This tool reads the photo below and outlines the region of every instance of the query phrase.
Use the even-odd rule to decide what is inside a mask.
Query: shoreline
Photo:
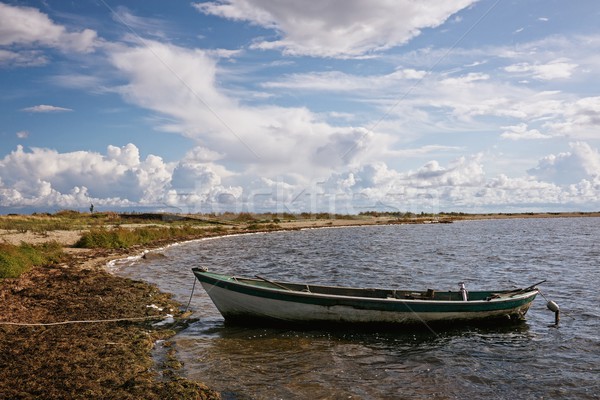
[[[52,398],[61,399],[84,398],[130,398],[159,399],[168,398],[213,400],[222,398],[219,394],[202,383],[184,378],[178,373],[182,366],[168,340],[192,321],[183,313],[181,304],[173,300],[170,294],[161,292],[155,285],[118,276],[107,269],[107,263],[168,245],[135,246],[129,250],[79,249],[74,248],[73,234],[58,233],[69,259],[59,265],[35,267],[16,278],[0,279],[0,303],[4,311],[0,314],[0,391],[7,398]],[[153,359],[153,351],[160,346],[160,359]],[[44,234],[46,240],[56,240],[56,235]],[[26,233],[16,233],[19,244]]]
[[[71,398],[87,393],[85,397],[162,398],[168,393],[176,393],[179,398],[219,399],[220,395],[202,384],[182,377],[179,372],[182,366],[168,340],[190,322],[189,315],[183,315],[181,310],[184,305],[172,300],[171,295],[146,282],[136,281],[116,275],[108,264],[130,257],[141,257],[145,254],[185,242],[246,234],[307,229],[465,221],[491,219],[600,217],[600,213],[554,213],[550,214],[513,214],[509,215],[445,216],[452,221],[442,221],[424,217],[406,220],[372,216],[359,219],[325,219],[279,222],[263,230],[245,230],[249,224],[227,225],[218,233],[198,232],[198,237],[191,237],[184,240],[162,240],[146,245],[137,245],[127,249],[79,249],[72,247],[85,230],[57,230],[38,233],[33,232],[0,230],[0,242],[15,243],[41,243],[54,240],[60,243],[68,257],[67,261],[57,266],[35,267],[18,278],[0,280],[0,302],[4,309],[0,319],[5,322],[48,323],[72,320],[104,320],[127,317],[158,317],[173,313],[175,322],[158,326],[149,321],[112,322],[55,326],[20,326],[0,325],[0,391],[12,398],[33,398],[38,397]],[[161,345],[160,352],[166,355],[158,364],[152,358],[152,349]]]

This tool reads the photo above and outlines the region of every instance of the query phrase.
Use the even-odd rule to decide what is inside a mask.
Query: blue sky
[[[368,210],[452,212],[600,211],[600,28],[600,5],[595,1],[499,1],[495,0],[367,1],[220,0],[207,2],[119,1],[73,1],[0,1],[0,213],[88,208],[92,202],[98,210],[156,210],[186,212],[252,211],[357,213]]]

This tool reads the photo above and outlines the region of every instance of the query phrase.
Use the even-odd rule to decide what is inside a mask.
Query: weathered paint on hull
[[[410,301],[395,299],[366,300],[338,299],[338,304],[333,300],[321,298],[311,302],[315,296],[283,292],[269,297],[263,297],[234,290],[230,287],[221,287],[215,283],[202,282],[203,286],[220,312],[226,320],[250,322],[255,320],[304,324],[309,323],[376,324],[412,325],[438,323],[450,323],[454,321],[479,322],[494,320],[514,321],[523,318],[535,296],[518,296],[508,304],[505,300],[492,300],[485,302],[478,307],[475,303],[450,301],[442,302]],[[329,305],[317,304],[329,300]]]

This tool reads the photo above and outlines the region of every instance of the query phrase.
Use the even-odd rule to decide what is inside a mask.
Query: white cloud
[[[341,202],[348,201],[344,208],[361,206],[373,209],[378,204],[384,204],[389,207],[406,210],[418,207],[420,202],[424,202],[423,206],[429,207],[442,202],[448,202],[447,193],[452,193],[465,187],[470,191],[478,189],[484,184],[485,178],[479,155],[471,158],[460,158],[452,162],[446,167],[441,166],[437,161],[430,161],[416,171],[400,172],[390,169],[384,162],[377,162],[363,165],[343,174],[333,173],[325,183],[324,188],[330,193],[336,194],[336,201]]]
[[[122,24],[139,35],[144,36],[150,36],[160,38],[165,38],[165,31],[167,27],[164,21],[157,18],[145,17],[141,17],[134,14],[125,6],[117,6],[112,15],[113,20]]]
[[[573,102],[562,102],[559,117],[545,123],[545,127],[552,131],[573,139],[597,139],[600,128],[600,97],[585,97]]]
[[[29,137],[29,132],[25,130],[21,130],[23,131],[18,131],[16,134],[17,137],[21,139],[24,139]]]
[[[459,186],[480,186],[484,181],[485,176],[481,162],[481,156],[479,155],[468,159],[462,156],[448,165],[448,167],[441,167],[437,161],[430,161],[417,171],[413,173],[408,174],[407,178],[411,183],[412,186],[422,187]]]
[[[403,84],[413,84],[415,80],[419,80],[426,76],[426,72],[408,68],[404,69],[399,69],[389,74],[384,75],[362,76],[352,75],[337,71],[299,74],[293,74],[278,80],[264,83],[262,86],[269,89],[284,89],[307,90],[342,92],[352,92],[361,97],[376,90],[388,89]]]
[[[122,147],[108,146],[106,154],[87,152],[60,153],[47,149],[32,149],[29,153],[20,147],[0,161],[0,207],[28,206],[41,208],[56,207],[87,208],[91,202],[100,207],[130,207],[176,208],[181,211],[289,211],[296,212],[324,210],[341,213],[355,213],[366,210],[379,209],[406,211],[469,211],[502,210],[519,206],[523,211],[536,207],[574,208],[600,201],[600,154],[585,142],[571,143],[571,151],[545,157],[529,176],[512,178],[502,174],[495,177],[485,177],[482,155],[458,158],[445,166],[434,160],[413,171],[395,171],[382,162],[365,163],[342,172],[331,172],[322,182],[292,183],[285,178],[269,179],[228,171],[213,161],[220,156],[203,148],[192,149],[179,163],[167,164],[159,157],[150,155],[141,161],[137,147],[131,144]],[[239,179],[240,185],[224,184]]]
[[[316,2],[300,2],[289,0],[275,2],[268,0],[223,0],[213,2],[195,3],[194,5],[200,12],[235,20],[247,21],[278,32],[282,38],[274,41],[261,41],[254,44],[253,48],[264,49],[282,49],[286,54],[328,57],[356,57],[403,44],[419,34],[422,29],[436,27],[444,23],[450,16],[474,3],[474,0],[455,0],[449,1],[433,0],[417,2],[402,0],[392,2],[380,0],[366,2],[358,0],[331,0]]]
[[[575,46],[576,39],[556,38],[505,48],[451,49],[428,48],[387,57],[376,67],[395,66],[378,75],[365,64],[344,71],[362,71],[360,76],[341,71],[307,72],[273,78],[261,88],[278,93],[252,93],[245,75],[232,76],[218,64],[222,59],[248,52],[192,49],[150,40],[136,48],[133,41],[118,43],[103,42],[101,57],[106,56],[110,65],[85,70],[85,75],[62,70],[53,82],[65,87],[121,94],[126,101],[159,115],[159,129],[190,137],[198,144],[178,162],[167,163],[154,154],[141,159],[137,145],[109,146],[104,154],[83,151],[66,153],[37,148],[27,151],[20,147],[0,161],[0,205],[68,205],[93,203],[127,206],[165,204],[175,207],[279,207],[282,202],[291,208],[300,201],[305,208],[335,206],[339,201],[366,205],[383,204],[399,208],[425,200],[429,207],[497,207],[520,202],[531,204],[580,204],[582,197],[591,202],[600,200],[599,152],[586,142],[572,142],[570,151],[547,156],[524,176],[486,176],[483,155],[465,156],[448,163],[447,156],[481,152],[483,145],[454,141],[453,133],[480,135],[492,142],[500,131],[502,138],[512,140],[563,138],[597,140],[600,123],[600,97],[577,98],[560,79],[575,80],[597,71],[599,37],[586,37],[585,45]],[[370,56],[383,49],[405,43],[426,27],[436,26],[474,1],[379,4],[358,1],[305,4],[290,1],[226,0],[195,5],[204,13],[253,23],[279,32],[279,41],[254,43],[256,48],[276,48],[288,53],[342,58]],[[0,11],[0,45],[12,47],[0,52],[0,64],[33,65],[48,62],[40,50],[14,50],[36,46],[81,52],[92,51],[99,42],[93,31],[69,31],[35,9],[2,5]],[[252,96],[294,96],[336,92],[343,101],[360,101],[359,112],[315,112],[304,106],[252,105]],[[153,31],[153,20],[139,18],[123,8],[117,16],[156,38],[162,35],[163,24]],[[36,23],[29,30],[6,20],[6,11]],[[63,107],[40,105],[23,109],[30,112],[72,111]],[[413,170],[399,170],[400,160],[410,157]],[[436,133],[436,142],[418,140],[430,132]],[[106,89],[108,79],[118,79],[120,86]],[[301,71],[304,66],[299,60],[290,70]],[[339,127],[326,122],[327,118],[338,118]],[[22,139],[28,136],[23,130],[16,134]],[[289,19],[291,9],[299,19]]]
[[[171,121],[159,128],[182,134],[195,140],[202,146],[221,155],[222,163],[234,169],[240,167],[259,175],[273,178],[274,174],[286,173],[307,180],[324,174],[331,168],[357,161],[363,157],[370,143],[382,138],[359,127],[334,127],[324,122],[319,115],[302,108],[271,106],[252,107],[244,105],[227,95],[217,84],[218,71],[216,61],[205,52],[147,41],[147,46],[133,48],[122,46],[113,48],[110,57],[113,64],[130,82],[119,88],[119,92],[130,102],[168,117]]]
[[[232,173],[210,161],[215,153],[199,148],[193,149],[178,163],[165,163],[160,156],[149,155],[142,161],[137,147],[131,143],[121,147],[109,145],[105,154],[82,151],[61,153],[48,149],[34,148],[27,152],[21,146],[0,160],[0,207],[67,207],[84,208],[93,203],[98,206],[123,207],[149,206],[154,208],[167,207],[207,207],[220,212],[219,204],[241,199],[242,187],[220,185],[222,178],[230,177]]]
[[[14,6],[0,3],[0,45],[4,46],[19,45],[41,46],[55,48],[65,51],[72,51],[82,53],[92,52],[97,43],[97,35],[95,31],[89,29],[85,29],[79,32],[69,32],[64,26],[56,24],[45,14],[34,8]]]
[[[383,163],[367,164],[343,174],[332,174],[324,186],[330,198],[329,202],[340,209],[356,212],[378,208],[402,211],[448,211],[465,210],[475,212],[512,209],[523,211],[535,209],[577,209],[583,206],[587,207],[600,201],[600,155],[584,143],[574,143],[571,152],[540,160],[540,167],[531,171],[532,175],[512,178],[502,174],[495,177],[486,177],[483,167],[481,155],[468,158],[460,158],[443,167],[436,161],[430,161],[415,171],[401,172],[391,170]],[[560,175],[567,177],[572,174],[567,180],[555,179]],[[539,173],[542,169],[547,173],[543,176]]]
[[[576,184],[583,180],[597,181],[600,177],[600,154],[597,149],[592,148],[588,143],[582,142],[574,142],[570,143],[571,151],[560,153],[556,155],[552,154],[545,157],[539,161],[536,167],[528,171],[530,175],[542,180],[558,184]]]
[[[533,129],[527,130],[528,126],[524,122],[514,126],[510,126],[502,127],[505,131],[500,135],[503,139],[507,139],[516,141],[519,140],[546,139],[552,138],[552,135],[542,134],[538,129]]]
[[[573,203],[573,199],[568,196],[564,189],[552,183],[542,182],[530,177],[526,177],[510,178],[504,175],[500,175],[489,180],[485,186],[470,194],[472,197],[472,206],[486,207],[500,204],[511,207],[519,207],[523,210],[531,209],[533,207],[545,207],[550,205],[552,207],[563,207],[569,203]]]
[[[46,64],[48,60],[41,52],[33,50],[25,50],[16,52],[14,51],[0,49],[0,65],[3,65],[11,67],[29,67],[40,66]]]
[[[21,110],[21,111],[37,113],[59,112],[64,112],[73,111],[72,109],[61,107],[49,105],[38,105],[36,106],[28,107]]]
[[[505,67],[505,71],[530,76],[536,79],[541,80],[550,80],[570,78],[575,70],[580,65],[569,62],[569,60],[562,58],[553,60],[545,64],[531,64],[526,62],[515,64]]]
[[[94,197],[98,203],[104,199],[115,204],[151,203],[159,200],[166,185],[170,182],[172,167],[166,164],[158,157],[150,155],[144,160],[140,160],[138,148],[131,143],[121,148],[109,146],[106,155],[83,151],[67,153],[59,153],[53,150],[34,148],[28,153],[20,146],[0,161],[0,179],[5,187],[0,197],[0,205],[22,205],[6,203],[17,197],[24,205],[41,203],[46,200],[49,205],[61,205],[64,200],[68,203],[76,198],[85,198],[84,204]],[[68,202],[63,196],[68,196]]]

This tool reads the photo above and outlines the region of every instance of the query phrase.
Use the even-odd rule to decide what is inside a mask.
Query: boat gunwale
[[[300,297],[318,299],[337,299],[356,300],[381,303],[382,302],[416,304],[461,305],[468,305],[506,303],[512,301],[526,300],[531,297],[535,297],[539,293],[539,289],[535,288],[528,289],[470,291],[470,293],[487,293],[491,296],[495,294],[499,296],[487,299],[463,301],[459,300],[427,299],[396,298],[394,297],[371,297],[317,293],[298,290],[288,289],[278,287],[272,283],[283,285],[295,285],[300,286],[305,285],[315,287],[354,290],[380,290],[393,292],[395,289],[369,288],[363,288],[339,286],[333,286],[276,281],[270,282],[263,279],[220,274],[203,270],[199,268],[191,268],[195,275],[201,274],[201,276],[208,277],[218,283],[244,287],[268,293],[275,293],[287,295],[293,297]],[[260,282],[270,284],[273,286],[269,287],[252,284]],[[458,293],[458,291],[440,291],[439,293]],[[230,289],[221,285],[216,285],[222,288],[228,290]],[[412,292],[409,290],[398,290],[402,292]],[[214,285],[216,283],[209,282],[205,282]],[[243,280],[249,281],[254,283],[245,282]]]

